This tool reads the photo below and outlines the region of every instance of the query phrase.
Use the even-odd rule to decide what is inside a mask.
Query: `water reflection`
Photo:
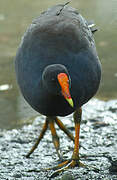
[[[19,44],[21,37],[28,26],[35,17],[39,16],[40,12],[59,2],[57,1],[50,1],[46,0],[44,1],[38,0],[32,1],[34,0],[19,0],[21,1],[12,0],[12,4],[10,0],[1,0],[0,13],[0,87],[6,84],[8,85],[12,85],[12,88],[9,88],[0,92],[0,128],[12,128],[16,127],[25,122],[31,117],[35,116],[36,114],[25,102],[19,93],[18,87],[17,87],[15,78],[14,67],[14,59],[16,52],[16,50]],[[96,43],[97,45],[98,53],[100,57],[103,69],[102,74],[103,75],[101,84],[100,89],[97,95],[97,97],[105,99],[117,98],[117,70],[116,51],[116,47],[115,42],[117,42],[117,38],[116,34],[117,24],[116,1],[112,0],[109,1],[105,0],[90,0],[87,2],[84,0],[78,0],[80,1],[73,0],[70,5],[80,10],[78,11],[89,20],[95,19],[94,20],[99,28],[99,32],[95,34]],[[61,1],[58,3],[63,3],[67,1]]]

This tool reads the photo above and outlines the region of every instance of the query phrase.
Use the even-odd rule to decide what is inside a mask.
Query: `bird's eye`
[[[54,78],[51,79],[53,83],[55,80]]]

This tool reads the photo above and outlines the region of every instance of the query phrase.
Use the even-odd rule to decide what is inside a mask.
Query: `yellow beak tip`
[[[74,106],[72,98],[66,98],[67,101],[72,108]]]

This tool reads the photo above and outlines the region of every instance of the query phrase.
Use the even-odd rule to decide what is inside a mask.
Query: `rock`
[[[80,168],[76,167],[73,169],[66,170],[65,172],[52,179],[59,180],[76,180],[81,179],[79,180],[105,179],[103,180],[111,179],[116,180],[117,178],[117,140],[117,101],[110,101],[106,102],[93,99],[83,107],[83,119],[81,124],[80,141],[80,157],[82,162],[92,168]],[[40,143],[38,147],[30,157],[29,159],[25,157],[36,140],[39,134],[42,127],[42,123],[44,122],[44,117],[38,116],[32,125],[28,125],[16,130],[17,129],[9,130],[0,130],[0,179],[25,179],[36,180],[34,179],[43,180],[49,180],[49,178],[54,171],[43,171],[43,169],[48,167],[52,167],[58,164],[58,158],[55,150],[51,141],[51,134],[49,131],[45,134],[44,138]],[[57,132],[60,138],[61,151],[63,152],[63,156],[67,158],[71,158],[72,153],[73,149],[73,144],[62,131],[57,128]],[[63,122],[69,129],[74,135],[74,125],[72,115],[66,117],[62,117]],[[94,170],[98,169],[99,171]]]

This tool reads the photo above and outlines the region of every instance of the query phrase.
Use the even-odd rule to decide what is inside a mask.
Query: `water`
[[[27,27],[32,21],[35,17],[39,16],[40,12],[44,11],[49,7],[59,2],[57,1],[53,1],[43,0],[45,1],[37,0],[19,0],[21,1],[12,0],[12,4],[10,0],[1,0],[0,3],[0,128],[10,129],[32,121],[36,115],[36,112],[31,109],[23,99],[18,89],[16,82],[14,68],[14,56],[15,58],[17,48],[20,42],[21,37],[25,31]],[[102,79],[100,88],[97,94],[97,97],[105,100],[110,99],[116,99],[117,95],[117,65],[116,54],[117,44],[116,46],[117,38],[116,32],[117,28],[117,4],[116,0],[109,0],[107,4],[107,0],[88,0],[88,3],[84,0],[73,0],[70,5],[78,9],[83,16],[89,20],[93,19],[99,28],[99,32],[95,33],[95,38],[98,52],[102,65]],[[66,1],[60,0],[59,3],[65,3]]]

